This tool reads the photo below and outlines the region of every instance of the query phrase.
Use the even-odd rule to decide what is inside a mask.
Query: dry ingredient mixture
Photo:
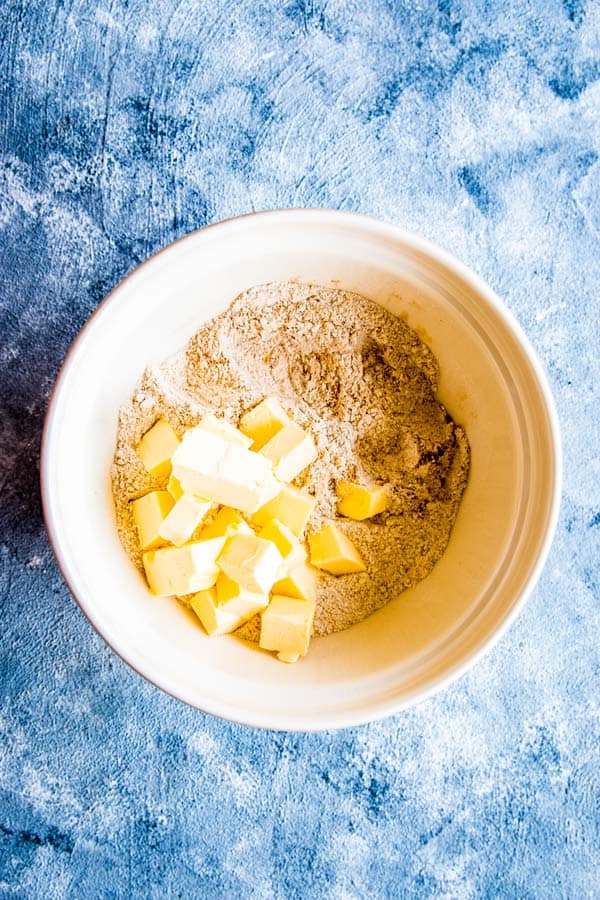
[[[293,483],[317,497],[317,507],[309,523],[309,532],[336,515],[336,483],[341,479],[389,484],[389,509],[365,522],[339,518],[337,523],[358,548],[368,568],[366,573],[337,576],[321,573],[314,624],[316,636],[340,631],[364,619],[397,595],[427,576],[446,548],[469,473],[469,444],[463,428],[455,423],[436,397],[439,368],[433,353],[405,322],[364,297],[334,288],[290,282],[261,285],[243,292],[224,313],[205,324],[181,351],[161,366],[147,369],[131,400],[121,408],[112,480],[120,539],[133,561],[142,570],[141,555],[129,501],[165,485],[148,475],[134,449],[145,431],[162,415],[178,432],[195,425],[209,409],[237,425],[241,414],[267,396],[276,396],[295,421],[315,438],[319,458]],[[258,641],[260,622],[258,616],[236,632],[244,637]]]

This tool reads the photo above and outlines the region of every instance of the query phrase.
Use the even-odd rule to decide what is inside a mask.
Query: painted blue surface
[[[0,22],[0,491],[0,896],[24,898],[174,898],[595,897],[600,885],[600,685],[598,383],[600,239],[600,4],[583,0],[405,3],[341,0],[269,3],[156,0],[4,0]],[[558,535],[539,587],[518,622],[490,655],[454,687],[411,712],[369,727],[317,736],[264,733],[228,724],[185,708],[140,680],[110,652],[80,614],[57,571],[44,533],[37,484],[40,427],[52,382],[72,338],[106,292],[147,255],[198,226],[246,211],[283,206],[327,206],[369,213],[418,231],[456,253],[491,283],[522,322],[547,367],[561,415],[566,462],[564,499]]]

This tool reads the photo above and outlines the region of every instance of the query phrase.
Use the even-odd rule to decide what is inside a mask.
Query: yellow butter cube
[[[287,572],[285,576],[279,580],[274,584],[272,589],[273,593],[300,599],[315,600],[317,595],[318,574],[314,568],[313,568],[305,562]]]
[[[244,414],[241,418],[239,424],[239,429],[252,440],[252,450],[258,451],[276,434],[286,425],[290,422],[289,417],[276,398],[270,397],[262,401],[255,407]]]
[[[281,485],[274,476],[271,464],[262,456],[226,438],[198,426],[187,431],[172,458],[173,473],[180,483],[184,491],[251,514],[280,491]]]
[[[282,481],[289,482],[296,478],[300,473],[317,458],[317,450],[312,437],[295,423],[290,421],[261,448],[260,453],[273,463],[273,467],[276,477]]]
[[[223,418],[219,418],[211,413],[207,413],[201,420],[198,427],[202,428],[212,433],[220,436],[241,446],[248,448],[252,445],[252,439],[243,433],[233,425]]]
[[[220,568],[227,576],[238,583],[247,590],[254,593],[268,594],[279,575],[283,564],[282,556],[274,544],[252,534],[237,533],[228,538],[224,548],[217,561]]]
[[[148,550],[162,545],[166,542],[159,533],[163,521],[174,505],[174,501],[170,493],[163,491],[153,491],[131,503],[133,519],[137,530],[141,549]]]
[[[297,537],[301,537],[308,521],[316,505],[316,499],[309,494],[291,485],[285,485],[279,493],[253,514],[252,522],[259,526],[265,525],[268,521],[275,518],[291,529]]]
[[[222,573],[218,577],[215,587],[198,593],[191,598],[191,607],[197,615],[209,635],[217,635],[229,633],[234,631],[258,613],[263,611],[268,606],[268,596],[249,592],[245,590],[237,583]]]
[[[192,536],[197,527],[207,515],[212,507],[212,502],[189,494],[183,494],[176,502],[162,523],[159,529],[159,536],[178,547],[186,543]]]
[[[269,599],[268,594],[259,593],[247,591],[242,585],[222,572],[218,576],[216,583],[217,599],[218,604],[224,606],[241,597],[251,597],[253,605],[257,605],[262,609],[256,609],[250,613],[248,617],[250,617],[268,606]]]
[[[171,474],[168,481],[167,486],[167,490],[171,495],[175,501],[179,500],[183,496],[184,492],[178,480]]]
[[[287,569],[292,569],[306,561],[307,554],[305,548],[291,530],[277,519],[273,519],[265,525],[258,534],[259,538],[273,542],[281,554]]]
[[[335,575],[347,574],[361,572],[366,570],[365,564],[351,540],[335,524],[329,524],[316,533],[309,536],[310,558],[312,564],[317,567]]]
[[[225,541],[224,537],[190,543],[180,547],[165,547],[143,553],[143,563],[151,592],[159,596],[182,596],[206,589],[215,584],[219,572],[219,568],[216,561],[223,548]]]
[[[283,653],[279,652],[277,655],[277,659],[282,662],[289,664],[296,663],[300,658],[299,654],[295,653]]]
[[[171,456],[179,445],[180,441],[172,427],[164,419],[160,419],[145,433],[137,447],[136,451],[147,471],[156,478],[168,477],[171,468]]]
[[[224,633],[219,631],[220,626],[225,623],[219,622],[216,614],[217,604],[217,598],[216,587],[214,586],[206,589],[195,594],[190,597],[190,606],[199,619],[208,635],[211,636],[215,634]]]
[[[342,515],[357,520],[363,520],[374,516],[382,512],[387,508],[388,500],[388,494],[385,486],[365,486],[346,481],[340,481],[336,488],[339,500],[338,505],[338,512]]]
[[[287,656],[292,655],[304,656],[308,650],[315,610],[315,603],[311,600],[303,600],[274,594],[269,605],[261,617],[260,647],[264,649],[278,652]]]
[[[212,520],[204,527],[201,534],[203,539],[207,539],[217,537],[228,537],[236,533],[240,533],[253,534],[253,530],[245,520],[240,512],[230,507],[222,507],[216,514]]]

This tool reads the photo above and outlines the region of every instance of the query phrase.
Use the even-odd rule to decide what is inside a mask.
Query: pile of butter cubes
[[[208,412],[196,426],[187,430],[181,440],[166,420],[160,418],[141,439],[136,451],[147,471],[166,483],[166,489],[153,491],[132,502],[132,512],[143,554],[143,566],[153,595],[186,597],[209,636],[231,633],[257,614],[261,615],[260,648],[276,652],[280,661],[295,662],[308,651],[315,609],[318,569],[337,575],[366,571],[358,550],[337,525],[330,523],[304,541],[305,528],[317,502],[314,497],[289,483],[317,458],[317,449],[311,436],[291,420],[276,398],[267,398],[242,416],[238,427]],[[388,504],[385,487],[338,483],[339,514],[362,520],[382,512]]]

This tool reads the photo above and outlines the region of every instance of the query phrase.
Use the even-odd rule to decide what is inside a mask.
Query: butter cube
[[[179,445],[179,439],[169,423],[161,418],[145,433],[138,445],[136,451],[144,466],[151,475],[158,478],[167,477],[171,469],[171,459],[172,455]]]
[[[186,543],[192,536],[198,526],[206,516],[212,507],[212,502],[189,494],[183,494],[176,502],[162,523],[159,529],[159,536],[178,547]]]
[[[318,576],[316,570],[305,562],[287,572],[285,576],[279,580],[274,584],[272,589],[273,593],[295,598],[309,600],[315,600],[317,595],[317,586]]]
[[[334,524],[329,524],[316,533],[309,536],[310,560],[313,565],[334,575],[338,575],[361,572],[366,570],[365,564],[351,540]]]
[[[252,518],[252,522],[259,526],[265,525],[268,521],[275,518],[291,529],[296,536],[301,537],[308,521],[316,505],[316,499],[309,494],[291,485],[284,485],[280,493],[255,512]]]
[[[272,542],[277,547],[283,558],[285,567],[288,571],[305,562],[307,555],[305,548],[289,528],[278,520],[274,518],[264,526],[258,534],[259,537]]]
[[[217,635],[229,633],[235,630],[258,613],[266,609],[269,596],[246,591],[237,583],[221,573],[217,579],[216,586],[195,594],[191,599],[191,606],[209,635]]]
[[[137,529],[141,550],[147,550],[158,547],[165,543],[159,532],[164,519],[168,515],[174,504],[172,496],[167,491],[153,491],[136,500],[132,501],[131,505],[134,523]]]
[[[216,582],[219,570],[216,560],[223,548],[225,541],[224,537],[190,543],[180,547],[165,547],[143,553],[143,563],[151,592],[159,596],[171,595],[182,596],[209,588]]]
[[[217,561],[219,566],[224,573],[247,590],[254,593],[268,594],[279,575],[282,567],[283,561],[281,554],[274,544],[252,534],[237,533],[230,537]]]
[[[276,398],[271,397],[263,400],[255,407],[244,414],[241,418],[239,424],[239,429],[252,440],[252,449],[257,452],[286,425],[290,422],[289,417]]]
[[[295,655],[304,656],[308,650],[315,610],[315,601],[292,598],[274,594],[269,605],[261,617],[260,647],[264,649],[278,652],[287,656]]]
[[[188,430],[172,458],[173,473],[180,483],[184,491],[251,514],[279,492],[280,486],[273,474],[269,461],[262,456],[232,441],[199,427]]]
[[[167,485],[167,490],[171,495],[175,501],[179,500],[183,496],[184,492],[178,480],[171,474],[169,477]]]
[[[236,533],[254,534],[252,529],[245,520],[240,512],[230,507],[222,507],[216,514],[212,520],[202,530],[202,539],[218,537],[228,537]]]
[[[342,515],[357,520],[363,520],[374,516],[382,512],[387,508],[388,496],[386,487],[374,485],[364,486],[347,481],[340,481],[336,488],[339,500],[338,505],[338,512]]]
[[[290,421],[261,448],[260,453],[272,462],[275,474],[281,481],[288,482],[296,478],[300,473],[304,469],[317,458],[317,450],[312,437],[295,423]]]
[[[221,626],[225,627],[225,622],[218,620],[216,612],[217,606],[217,598],[216,587],[214,586],[206,589],[195,594],[190,597],[190,605],[192,609],[201,622],[205,630],[209,636],[227,632],[219,630]]]
[[[249,448],[252,444],[252,439],[244,434],[237,428],[226,420],[218,417],[211,413],[207,413],[200,422],[198,427],[202,428],[225,439],[244,447]]]

